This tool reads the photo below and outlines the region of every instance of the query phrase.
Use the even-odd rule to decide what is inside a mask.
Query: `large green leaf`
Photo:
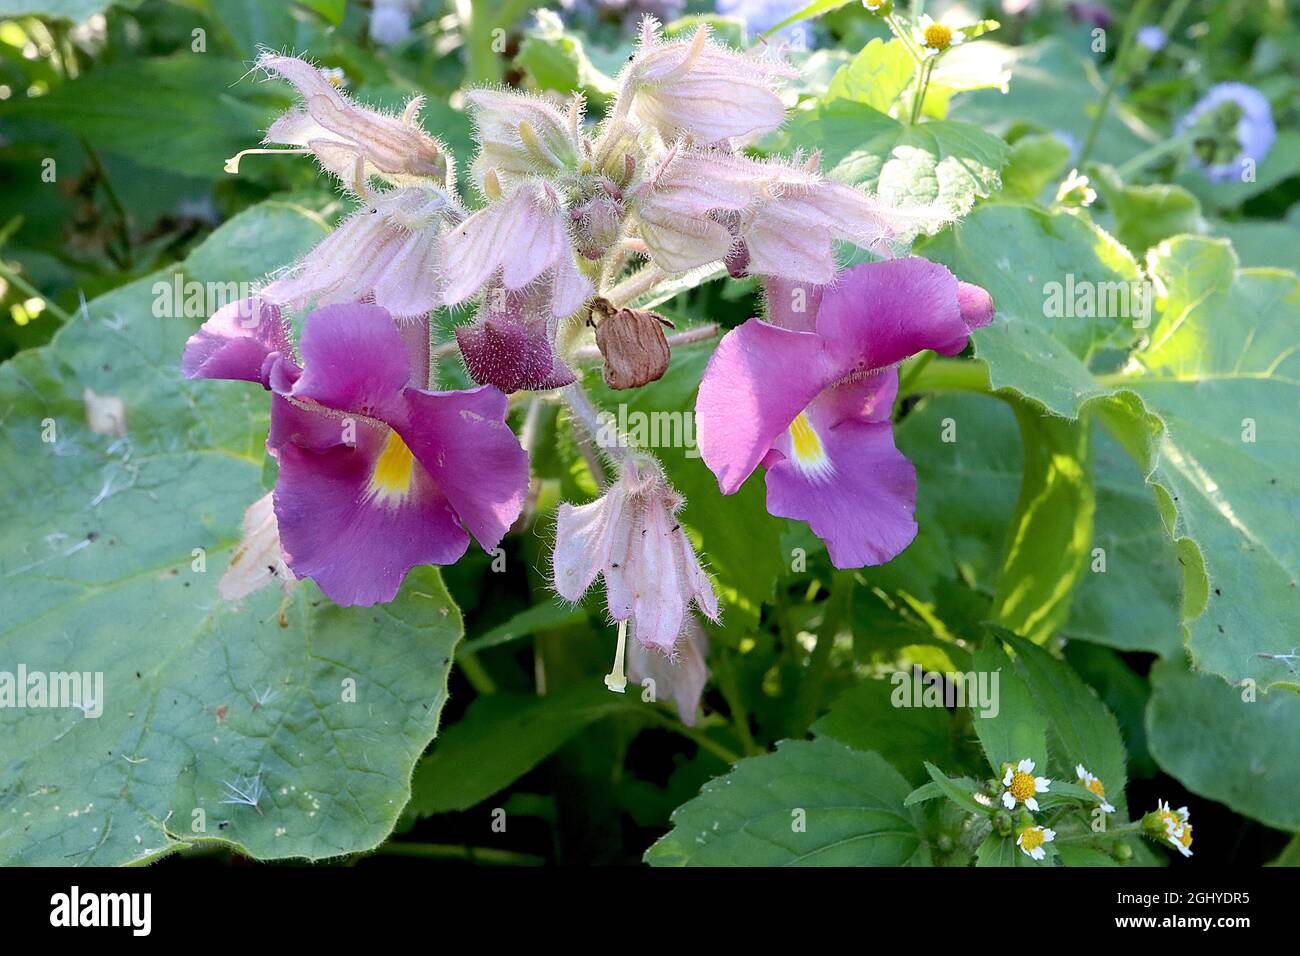
[[[757,866],[895,866],[924,861],[929,856],[919,829],[919,810],[902,806],[912,787],[876,753],[855,751],[831,740],[783,741],[775,753],[743,760],[728,774],[705,785],[700,795],[677,809],[672,816],[674,828],[647,851],[644,859],[652,865]]]
[[[971,710],[975,730],[995,776],[1001,776],[1004,767],[1026,758],[1034,760],[1037,775],[1043,775],[1047,764],[1046,720],[1026,683],[1019,674],[998,642],[989,640],[977,650],[974,656],[974,672],[998,673],[997,712],[984,717],[975,707]]]
[[[1069,665],[1051,655],[1048,651],[1017,635],[999,629],[996,633],[1016,651],[1017,666],[1047,722],[1051,742],[1052,768],[1064,783],[1076,781],[1076,767],[1079,763],[1102,781],[1108,799],[1122,813],[1125,806],[1124,788],[1127,782],[1126,753],[1116,719]]]
[[[858,750],[877,752],[915,784],[927,780],[926,761],[950,767],[955,761],[955,744],[952,719],[944,707],[926,707],[908,697],[908,707],[897,707],[892,702],[901,680],[912,682],[912,673],[899,672],[890,680],[865,680],[844,692],[811,728],[816,735],[837,740]]]
[[[981,285],[990,292],[997,312],[993,324],[974,333],[975,354],[987,362],[992,387],[1015,389],[1060,416],[1075,418],[1085,402],[1114,392],[1089,372],[1089,364],[1100,349],[1126,346],[1137,337],[1142,318],[1134,313],[1133,284],[1139,277],[1136,261],[1116,240],[1082,216],[1062,210],[1049,212],[1026,205],[988,205],[978,208],[951,229],[926,242],[919,252],[946,265],[963,280]]]
[[[280,85],[267,86],[251,82],[237,83],[249,70],[244,62],[186,52],[169,57],[103,66],[38,97],[17,97],[0,105],[0,114],[44,119],[60,125],[102,149],[121,154],[142,165],[198,178],[221,177],[225,159],[254,144],[279,110],[289,105]]]
[[[1188,622],[1188,644],[1198,668],[1237,681],[1251,677],[1263,686],[1300,683],[1284,662],[1267,656],[1292,653],[1296,643],[1293,623],[1300,615],[1300,545],[1300,463],[1295,436],[1300,400],[1300,277],[1280,270],[1236,270],[1235,259],[1227,242],[1181,236],[1157,247],[1150,260],[1151,271],[1166,294],[1148,346],[1135,357],[1142,372],[1124,380],[1164,425],[1155,438],[1150,480],[1160,487],[1167,523],[1171,521],[1186,575],[1184,617]]]
[[[1198,667],[1235,681],[1250,677],[1262,684],[1300,684],[1277,656],[1292,652],[1294,641],[1285,623],[1300,613],[1300,541],[1290,532],[1300,517],[1300,483],[1292,425],[1300,411],[1300,278],[1282,270],[1240,270],[1227,242],[1186,236],[1160,243],[1147,259],[1158,298],[1150,328],[1128,330],[1123,320],[1104,322],[1043,317],[1043,281],[1062,281],[1069,272],[1098,283],[1128,275],[1128,254],[1101,231],[1066,213],[1047,214],[1022,207],[981,207],[956,228],[927,245],[926,252],[991,290],[1001,318],[975,335],[977,353],[988,363],[992,386],[1013,388],[1069,418],[1092,406],[1156,487],[1161,517],[1174,540],[1183,578],[1182,616]],[[1087,358],[1103,346],[1122,347],[1139,330],[1145,338],[1121,373],[1094,374]],[[1032,242],[1015,269],[984,254],[988,248]],[[1057,238],[1024,239],[1035,220],[1050,225]],[[1092,266],[1078,265],[1090,234],[1096,242]]]
[[[1217,678],[1193,674],[1181,662],[1160,661],[1150,671],[1153,692],[1146,716],[1151,754],[1160,766],[1196,794],[1229,805],[1233,810],[1280,829],[1300,831],[1300,762],[1297,758],[1297,741],[1300,737],[1300,697],[1286,691],[1258,694],[1229,686]]]
[[[615,713],[635,714],[642,705],[635,696],[622,697],[593,682],[551,695],[493,694],[474,700],[465,717],[441,735],[431,754],[419,762],[413,779],[410,812],[420,816],[468,809],[513,783],[592,722]]]
[[[1020,439],[1011,407],[998,398],[971,393],[946,393],[927,398],[910,411],[896,429],[897,446],[916,465],[918,476],[917,509],[918,539],[900,556],[881,568],[864,571],[871,580],[930,598],[935,573],[948,577],[957,576],[991,594],[1000,564],[1001,543],[1014,510],[1015,490],[1020,483],[1022,456]]]
[[[1136,464],[1104,428],[1094,427],[1093,479],[1096,490],[1096,510],[1091,548],[1083,575],[1076,586],[1073,607],[1062,631],[1069,636],[1124,650],[1144,650],[1170,657],[1181,653],[1183,641],[1180,613],[1180,575],[1176,549],[1166,530],[1151,491]]]
[[[1040,415],[1034,407],[1019,402],[1015,409],[1023,440],[1025,465],[1016,510],[1007,533],[1007,544],[992,607],[994,619],[1040,643],[1052,637],[1069,614],[1074,586],[1083,573],[1092,537],[1095,500],[1088,450],[1088,422],[1063,420]]]
[[[861,102],[837,98],[813,110],[797,114],[790,122],[788,144],[822,152],[825,166],[834,178],[867,187],[889,202],[902,205],[934,205],[955,218],[969,210],[977,197],[986,196],[1000,187],[999,173],[1009,153],[1006,142],[975,125],[948,120],[906,125]]]
[[[888,41],[873,39],[850,62],[839,69],[832,78],[822,103],[840,99],[863,104],[882,113],[887,113],[914,78],[916,69],[913,59],[902,42],[896,39]]]
[[[21,353],[0,369],[0,484],[5,490],[0,539],[0,670],[102,672],[102,716],[90,720],[70,709],[0,708],[0,860],[10,863],[101,865],[147,860],[197,841],[224,841],[258,858],[319,858],[368,849],[386,838],[408,797],[411,768],[436,731],[461,618],[434,569],[417,569],[391,605],[372,608],[336,609],[307,581],[287,599],[270,587],[234,606],[219,599],[216,584],[237,541],[244,508],[261,495],[268,404],[264,391],[246,383],[186,382],[178,372],[182,344],[201,318],[155,318],[153,277],[97,298],[45,347]],[[221,227],[186,263],[187,275],[210,283],[249,280],[296,257],[323,235],[320,221],[290,206],[272,203],[254,208]],[[122,400],[125,438],[88,428],[83,392]],[[52,421],[57,442],[41,440]],[[237,790],[257,804],[240,806]]]
[[[1014,50],[1015,57],[1007,64],[1011,75],[1006,91],[988,89],[953,95],[951,110],[966,121],[999,133],[1019,121],[1031,123],[1038,131],[1063,133],[1074,139],[1076,148],[1080,146],[1090,126],[1105,85],[1092,62],[1082,57],[1059,38],[1053,37]],[[1118,164],[1142,151],[1156,138],[1156,133],[1143,130],[1145,137],[1138,134],[1141,124],[1117,102],[1113,102],[1104,121],[1091,158]]]
[[[617,92],[618,88],[613,76],[605,72],[593,62],[581,38],[565,30],[559,19],[544,9],[538,15],[536,24],[525,36],[514,62],[530,76],[536,87],[566,94],[580,90],[590,99],[602,103],[612,98]]]
[[[1089,164],[1089,174],[1100,187],[1105,204],[1115,221],[1114,234],[1132,251],[1140,253],[1161,241],[1179,234],[1204,232],[1207,227],[1202,217],[1200,204],[1193,195],[1181,187],[1170,184],[1125,185],[1113,167],[1099,164]]]

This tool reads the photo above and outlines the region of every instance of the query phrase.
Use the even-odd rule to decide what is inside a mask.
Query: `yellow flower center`
[[[1085,783],[1085,788],[1101,799],[1105,800],[1105,790],[1100,780],[1095,777]]]
[[[1036,791],[1034,776],[1017,770],[1013,775],[1008,790],[1016,800],[1022,802],[1033,796]]]
[[[951,28],[943,24],[935,23],[926,27],[923,34],[926,46],[939,51],[945,50],[951,44],[953,33]]]
[[[1190,849],[1192,841],[1192,826],[1189,824],[1184,824],[1183,833],[1177,837],[1179,841],[1185,848]]]
[[[812,477],[823,477],[831,471],[831,463],[826,453],[819,435],[805,413],[801,412],[792,422],[789,428],[793,457],[800,470]]]
[[[1034,827],[1022,830],[1020,834],[1020,845],[1025,851],[1030,852],[1042,846],[1045,841],[1045,831],[1041,828]]]
[[[384,447],[375,465],[369,487],[369,493],[384,503],[398,503],[409,493],[413,476],[413,454],[395,430],[390,430]]]

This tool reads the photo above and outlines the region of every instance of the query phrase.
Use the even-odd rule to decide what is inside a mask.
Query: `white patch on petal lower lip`
[[[813,480],[824,480],[834,475],[834,467],[826,453],[824,443],[805,413],[801,412],[794,420],[789,427],[791,442],[791,458],[802,474]]]

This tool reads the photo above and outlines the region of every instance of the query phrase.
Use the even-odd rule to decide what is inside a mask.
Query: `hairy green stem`
[[[856,584],[856,573],[851,570],[836,570],[833,575],[820,629],[805,672],[800,682],[796,701],[794,729],[801,733],[805,732],[815,719],[819,710],[825,678],[830,669],[830,656],[837,635],[849,627],[852,610],[852,599]]]
[[[1168,138],[1141,152],[1121,165],[1116,171],[1119,178],[1124,182],[1131,176],[1165,157],[1179,153],[1192,141],[1190,136]]]
[[[478,695],[489,695],[495,693],[497,689],[495,682],[479,660],[476,654],[467,651],[456,654],[456,661],[467,681]]]
[[[684,724],[654,710],[648,711],[650,721],[657,726],[677,734],[692,741],[703,750],[710,753],[728,764],[733,764],[742,759],[741,755],[718,743],[702,731]]]
[[[917,88],[912,103],[910,123],[914,125],[919,122],[926,93],[937,57],[932,55],[923,64],[918,67],[917,78]]]
[[[919,355],[908,361],[902,368],[894,405],[894,413],[897,414],[898,410],[906,396],[912,393],[917,379],[927,366],[935,359],[935,351],[927,349]]]
[[[760,755],[766,752],[754,739],[749,727],[749,715],[744,703],[736,677],[734,656],[729,649],[724,648],[719,656],[715,672],[720,690],[731,714],[732,723],[745,754],[751,756]]]
[[[37,289],[15,271],[10,269],[1,257],[0,260],[0,276],[7,281],[22,291],[29,297],[41,299],[44,303],[44,308],[65,324],[72,319],[64,310]]]
[[[1128,66],[1129,54],[1139,27],[1145,19],[1147,9],[1150,5],[1150,0],[1138,0],[1125,23],[1125,31],[1111,71],[1111,76],[1076,164],[1078,168],[1082,168],[1093,150],[1113,98]]]

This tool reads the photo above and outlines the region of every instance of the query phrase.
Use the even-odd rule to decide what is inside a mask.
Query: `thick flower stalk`
[[[806,521],[826,543],[835,567],[851,568],[884,563],[902,551],[915,537],[916,469],[894,446],[891,416],[898,385],[897,364],[925,348],[951,356],[963,350],[971,331],[992,321],[992,303],[984,289],[959,282],[945,267],[917,258],[856,265],[824,291],[778,283],[769,288],[768,320],[752,319],[725,335],[705,370],[696,405],[699,449],[724,494],[733,494],[760,465],[766,470],[767,508],[774,515]]]

